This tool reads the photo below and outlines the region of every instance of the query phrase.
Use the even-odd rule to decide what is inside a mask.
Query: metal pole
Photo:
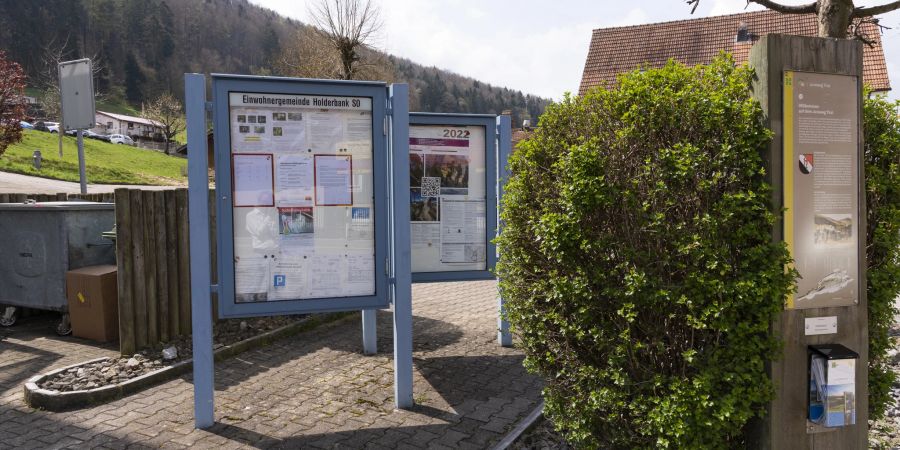
[[[83,144],[83,129],[77,129],[77,142],[79,166],[80,186],[80,190],[81,194],[87,194],[87,184],[85,168],[85,160]],[[63,134],[63,125],[62,122],[59,126],[59,134]]]
[[[362,312],[362,327],[363,345],[364,355],[373,355],[377,353],[377,333],[376,329],[377,323],[376,318],[377,310],[373,309],[364,309]]]
[[[498,236],[502,229],[502,222],[499,217],[502,204],[502,199],[506,182],[509,176],[507,165],[509,156],[511,152],[511,118],[508,116],[498,116],[497,121],[498,141],[497,150],[498,154],[497,175],[497,192]],[[498,291],[498,343],[504,347],[508,347],[512,346],[512,337],[509,323],[506,319],[505,303],[501,292]]]
[[[409,129],[408,84],[392,84],[389,89],[390,104],[392,109],[390,133],[391,142],[390,159],[391,166],[390,175],[392,230],[391,263],[393,282],[391,289],[393,302],[394,324],[394,350],[395,406],[400,409],[409,409],[414,405],[412,386],[412,311],[411,290],[410,201],[408,185],[405,181],[409,179]]]
[[[206,428],[214,425],[214,372],[211,303],[209,207],[208,203],[209,191],[206,133],[206,88],[205,77],[200,74],[185,74],[185,100],[188,148],[189,213],[190,261],[194,396],[195,428]]]

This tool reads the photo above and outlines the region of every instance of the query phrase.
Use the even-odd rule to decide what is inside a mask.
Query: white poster
[[[314,197],[314,186],[313,157],[308,154],[281,154],[277,156],[276,165],[276,177],[275,196],[277,206],[312,206]]]
[[[229,97],[231,126],[232,175],[234,191],[233,225],[236,302],[280,301],[375,295],[375,248],[374,205],[372,99],[364,97],[231,93]]]

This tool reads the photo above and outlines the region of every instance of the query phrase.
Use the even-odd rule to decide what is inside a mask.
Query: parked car
[[[30,123],[26,121],[20,121],[20,127],[23,129],[34,129],[34,126]]]
[[[109,142],[111,138],[107,135],[97,133],[90,130],[85,130],[84,132],[84,136],[88,138]]]
[[[47,126],[45,122],[41,121],[38,121],[33,125],[35,130],[39,131],[48,132],[50,131]]]
[[[45,120],[44,124],[50,133],[58,133],[59,131],[59,125],[61,125],[57,122],[46,122]]]
[[[114,144],[121,144],[133,146],[135,145],[134,141],[128,136],[120,134],[113,134],[109,136],[109,141]]]

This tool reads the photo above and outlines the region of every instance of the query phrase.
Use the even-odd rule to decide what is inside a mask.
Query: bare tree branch
[[[360,59],[360,53],[361,48],[371,45],[372,41],[380,31],[383,25],[377,7],[369,0],[321,0],[310,7],[310,13],[316,26],[328,39],[333,47],[339,52],[342,66],[342,79],[352,79],[354,75],[354,66]]]
[[[783,5],[770,0],[747,0],[747,3],[755,3],[775,11],[788,14],[799,14],[814,13],[816,12],[817,2],[813,2],[805,5]]]
[[[863,17],[872,16],[889,12],[900,8],[900,0],[899,0],[882,5],[871,7],[858,7],[854,9],[853,13],[853,17]]]

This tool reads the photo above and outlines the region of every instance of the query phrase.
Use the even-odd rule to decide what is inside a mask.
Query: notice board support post
[[[361,311],[362,325],[363,349],[365,355],[373,355],[377,353],[377,334],[376,330],[377,322],[376,320],[377,310],[373,309],[365,309]]]
[[[411,295],[410,194],[407,182],[409,178],[409,129],[408,84],[393,84],[389,87],[390,119],[390,180],[391,200],[390,204],[392,236],[391,255],[391,297],[393,301],[393,318],[395,397],[395,406],[400,409],[407,409],[413,407],[412,376],[412,302]]]
[[[833,267],[821,269],[812,265],[837,251],[849,251],[855,258],[847,258],[840,254],[832,260],[854,260],[839,269],[852,273],[855,265],[857,274],[835,291],[812,295],[809,287],[798,287],[798,292],[787,299],[784,311],[772,322],[771,330],[784,345],[780,358],[770,363],[768,370],[775,387],[775,398],[768,406],[768,414],[754,434],[758,442],[751,443],[752,448],[773,449],[863,449],[867,447],[868,397],[868,322],[866,288],[866,218],[861,107],[862,89],[863,47],[859,41],[771,34],[761,38],[750,50],[750,66],[756,71],[752,91],[762,107],[766,121],[774,134],[766,155],[766,174],[772,187],[774,209],[786,208],[773,230],[773,240],[786,242],[801,276],[797,283],[813,283]],[[857,352],[852,395],[836,390],[842,400],[835,415],[855,419],[855,424],[823,425],[807,419],[811,414],[809,361],[810,345],[839,344]],[[812,217],[820,213],[823,208],[823,218],[838,213],[845,214],[858,234],[853,244],[815,247],[816,258],[809,257],[819,222]],[[826,168],[835,158],[845,162],[842,167],[853,182],[833,183]],[[832,332],[806,332],[807,320],[832,320],[835,326]],[[846,130],[810,137],[816,128],[834,128],[833,123],[846,123]],[[829,195],[838,195],[854,206],[828,205]],[[851,280],[856,282],[855,299],[845,288]],[[832,392],[827,390],[827,408],[832,408]],[[848,193],[832,191],[838,185]],[[814,184],[819,176],[822,186]]]
[[[83,130],[78,128],[77,133],[77,143],[79,167],[80,193],[83,194],[87,194],[85,162],[84,148],[83,135]],[[60,130],[60,134],[63,132]]]
[[[188,143],[189,218],[192,332],[195,428],[206,428],[214,424],[214,375],[211,300],[209,220],[208,207],[209,189],[206,132],[206,88],[205,77],[200,74],[185,74],[185,102]]]
[[[500,216],[505,185],[507,181],[509,174],[507,166],[512,145],[511,138],[511,118],[505,115],[497,116],[497,135],[498,139],[497,152],[498,157],[497,168],[497,234],[499,235],[502,230],[502,223]],[[502,292],[498,291],[498,343],[504,347],[512,347],[512,338],[509,323],[506,319],[505,305]]]

